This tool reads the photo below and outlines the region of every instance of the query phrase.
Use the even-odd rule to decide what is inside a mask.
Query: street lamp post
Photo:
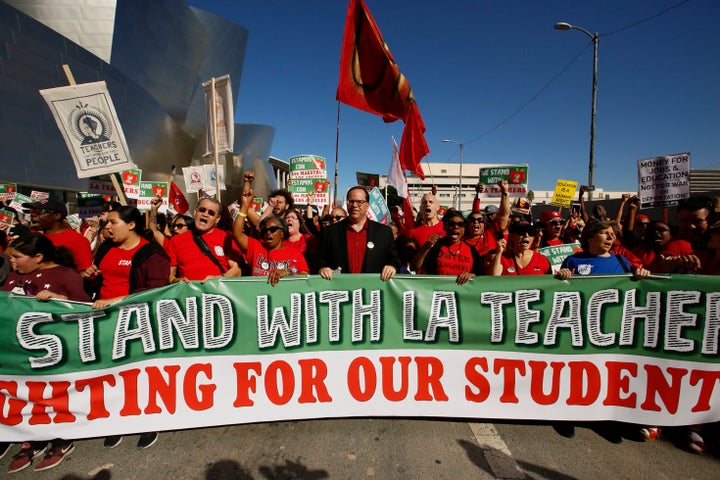
[[[454,143],[458,145],[459,149],[459,181],[458,196],[458,200],[456,208],[460,211],[462,211],[462,189],[463,175],[462,171],[463,161],[463,152],[464,144],[455,140],[451,139],[443,139],[442,142],[449,143]]]
[[[592,98],[591,120],[590,139],[590,146],[588,180],[588,186],[592,188],[594,184],[594,165],[596,122],[597,88],[598,56],[599,36],[597,32],[593,34],[587,30],[581,27],[572,25],[566,22],[559,22],[555,24],[554,28],[558,30],[577,30],[582,32],[592,39],[594,51],[593,63]],[[588,191],[588,198],[592,200],[593,192]]]

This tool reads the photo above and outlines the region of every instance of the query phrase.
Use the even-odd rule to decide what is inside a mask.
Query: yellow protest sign
[[[560,179],[557,181],[551,203],[553,206],[566,207],[570,207],[578,185],[577,181],[562,180]]]

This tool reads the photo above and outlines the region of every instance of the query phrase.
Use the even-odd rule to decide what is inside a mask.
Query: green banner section
[[[634,281],[625,276],[577,277],[564,282],[551,276],[505,277],[477,277],[467,285],[457,286],[452,277],[398,276],[385,283],[376,275],[335,275],[330,282],[317,276],[286,278],[273,288],[261,278],[182,283],[134,295],[106,310],[93,310],[86,304],[41,301],[1,293],[0,375],[51,375],[121,366],[144,360],[226,355],[255,355],[367,350],[467,350],[545,354],[618,354],[717,363],[720,328],[720,277],[682,275]]]

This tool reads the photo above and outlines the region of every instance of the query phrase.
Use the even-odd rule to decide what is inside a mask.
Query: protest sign
[[[187,193],[196,193],[204,188],[204,168],[201,166],[192,166],[188,167],[183,167],[182,169]]]
[[[501,197],[502,192],[497,184],[501,180],[506,180],[508,183],[508,192],[510,197],[527,196],[528,190],[528,165],[500,165],[480,169],[480,181],[483,185],[482,190],[477,194],[481,198]]]
[[[32,190],[30,196],[30,197],[33,201],[37,201],[49,198],[50,195],[49,192],[40,191]]]
[[[140,185],[142,177],[142,170],[138,169],[131,169],[120,172],[120,176],[124,193],[127,198],[134,199],[138,199],[140,194]]]
[[[0,208],[0,230],[4,231],[8,231],[13,225],[14,213],[10,210]]]
[[[214,279],[206,282],[181,283],[132,295],[104,310],[94,310],[88,305],[61,301],[41,302],[0,292],[0,438],[12,442],[57,438],[76,438],[232,424],[295,419],[379,416],[565,420],[570,421],[610,420],[650,425],[687,425],[720,421],[720,277],[691,275],[633,281],[630,276],[574,277],[565,282],[548,275],[513,277],[478,277],[459,287],[453,277],[398,275],[385,283],[375,274],[338,274],[330,282],[318,276],[285,278],[272,288],[265,278]]]
[[[287,188],[292,195],[296,204],[307,204],[307,194],[311,192],[315,192],[315,196],[314,203],[327,204],[331,201],[328,195],[328,187],[330,183],[327,178],[326,162],[325,158],[315,155],[298,155],[290,158],[289,165],[289,179]]]
[[[229,74],[202,83],[205,94],[206,106],[206,144],[207,148],[205,156],[213,155],[215,153],[232,153],[234,140],[234,110],[231,85]]]
[[[356,177],[357,185],[363,186],[369,191],[375,187],[379,187],[379,174],[375,174],[359,172],[356,172]]]
[[[553,246],[544,247],[538,249],[538,252],[545,256],[549,261],[551,265],[553,273],[557,273],[566,257],[575,253],[581,249],[580,243],[569,243]]]
[[[29,214],[29,210],[26,210],[22,205],[26,203],[32,203],[33,199],[26,195],[18,193],[16,193],[12,199],[9,206],[14,209],[18,212],[22,214],[28,212]]]
[[[224,179],[224,165],[219,165],[216,172],[215,166],[207,164],[202,165],[204,174],[203,177],[203,191],[215,193],[219,185],[220,190],[226,190],[226,185]]]
[[[558,179],[555,188],[551,202],[552,206],[565,207],[570,207],[572,203],[578,185],[578,181],[562,180]]]
[[[168,192],[169,184],[168,182],[146,182],[144,181],[140,183],[140,190],[139,197],[137,201],[137,208],[142,211],[150,210],[153,201],[157,195],[161,196],[163,201],[158,210],[160,212],[166,212],[169,204]]]
[[[661,207],[677,205],[678,201],[689,198],[690,194],[690,152],[649,158],[638,161],[638,188],[641,208]]]
[[[391,221],[389,209],[383,196],[378,187],[374,187],[369,192],[369,205],[367,213],[368,218],[383,224],[387,224]]]
[[[101,81],[43,90],[39,90],[48,105],[74,162],[78,178],[83,178],[116,172],[135,167],[130,155],[123,132],[105,82]]]
[[[108,176],[101,176],[88,178],[88,193],[96,195],[116,195],[116,191],[113,183]]]
[[[88,193],[78,193],[76,198],[77,202],[78,214],[81,219],[96,217],[99,217],[102,213],[103,206],[106,202],[106,198],[101,195],[91,195]]]
[[[13,183],[0,183],[0,201],[12,200],[14,198],[17,191],[17,184]]]

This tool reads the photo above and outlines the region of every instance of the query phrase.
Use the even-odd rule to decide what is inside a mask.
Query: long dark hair
[[[42,254],[44,262],[51,262],[68,267],[73,268],[76,266],[71,252],[66,247],[55,247],[51,241],[45,235],[38,233],[29,233],[14,240],[10,245],[11,248],[25,255],[32,257],[38,254]]]
[[[149,241],[153,239],[153,232],[147,229],[146,230],[145,217],[136,207],[130,206],[122,206],[112,211],[116,212],[121,220],[126,223],[134,222],[135,226],[134,231],[140,236]]]

